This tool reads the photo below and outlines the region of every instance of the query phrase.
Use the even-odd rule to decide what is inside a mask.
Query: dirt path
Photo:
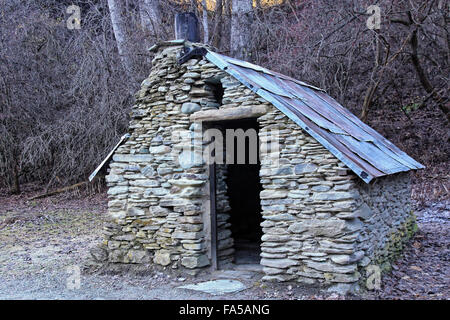
[[[179,276],[154,273],[144,276],[139,276],[128,274],[116,275],[80,274],[79,289],[75,278],[79,267],[81,269],[90,247],[101,240],[100,234],[106,211],[106,200],[103,194],[89,198],[66,195],[31,203],[27,202],[25,197],[9,198],[0,198],[0,299],[345,299],[343,297],[294,283],[277,284],[261,283],[259,274],[248,272],[235,273],[231,272],[224,272],[202,276],[198,278],[180,278]],[[393,265],[393,272],[383,278],[383,285],[380,291],[349,298],[386,299],[446,299],[450,297],[448,280],[450,239],[449,235],[450,203],[441,202],[426,206],[422,206],[417,210],[419,231],[405,252],[404,256]],[[182,285],[218,278],[223,279],[239,279],[248,288],[239,292],[215,295],[177,288]]]

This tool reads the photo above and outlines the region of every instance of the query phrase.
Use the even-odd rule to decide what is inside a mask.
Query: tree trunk
[[[108,5],[113,29],[117,45],[119,55],[123,66],[130,78],[133,78],[133,71],[131,55],[130,55],[128,47],[126,31],[126,23],[124,17],[124,12],[123,8],[124,2],[121,0],[108,0]]]
[[[141,0],[140,7],[140,12],[141,22],[145,32],[148,33],[157,40],[159,39],[159,33],[160,29],[159,27],[161,20],[161,10],[159,0]]]
[[[231,36],[230,42],[230,46],[231,56],[235,58],[248,61],[251,59],[250,48],[251,31],[251,27],[253,16],[252,0],[233,0],[232,3]]]
[[[206,45],[209,41],[209,34],[208,17],[208,13],[207,9],[206,0],[203,0],[202,3],[202,9],[203,23],[204,37],[203,41]]]
[[[19,178],[19,170],[18,165],[15,165],[13,171],[13,185],[11,191],[14,194],[20,194],[21,192]]]
[[[215,10],[214,15],[214,21],[213,25],[214,27],[211,38],[211,42],[214,47],[218,49],[220,48],[222,33],[223,25],[222,27],[223,7],[223,1],[221,0],[216,0]]]
[[[415,29],[412,34],[410,42],[411,49],[412,51],[411,55],[412,63],[415,69],[419,79],[420,83],[427,93],[431,95],[436,102],[439,108],[446,117],[450,121],[450,114],[448,106],[446,104],[446,99],[439,94],[434,87],[428,77],[426,72],[423,68],[420,61],[418,51],[418,42],[417,29]]]
[[[373,67],[368,88],[366,90],[362,108],[362,112],[360,118],[363,122],[367,122],[369,112],[372,106],[372,105],[376,90],[377,90],[381,79],[375,79],[376,75],[380,70],[380,65],[382,62],[382,49],[380,40],[377,35],[375,38],[375,46],[374,67]]]

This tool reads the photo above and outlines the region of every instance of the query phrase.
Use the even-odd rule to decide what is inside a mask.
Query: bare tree
[[[219,48],[221,43],[223,26],[222,27],[223,13],[223,0],[216,0],[214,11],[213,22],[213,28],[211,38],[211,42],[214,47]]]
[[[232,15],[231,28],[230,47],[231,55],[236,58],[249,61],[251,58],[250,50],[251,34],[251,29],[253,17],[253,9],[251,0],[232,0]]]
[[[198,15],[205,2],[198,0],[0,0],[0,188],[9,187],[12,192],[19,192],[23,183],[35,182],[50,188],[83,181],[98,164],[128,128],[128,112],[134,101],[132,93],[138,90],[139,83],[150,71],[151,57],[146,50],[150,41],[173,39],[173,13],[193,9]],[[366,25],[366,7],[371,1],[345,0],[346,5],[331,0],[273,1],[255,1],[258,9],[252,10],[251,1],[216,0],[214,12],[208,11],[208,40],[221,52],[239,57],[321,87],[356,114],[364,113],[364,120],[408,153],[430,166],[441,163],[447,168],[449,150],[448,91],[450,61],[449,2],[435,0],[395,1],[378,0],[382,13],[381,30],[369,30]],[[81,30],[69,30],[66,26],[66,7],[72,3],[82,8]],[[110,8],[116,9],[115,14],[107,14]],[[245,23],[235,19],[239,14]],[[243,2],[246,9],[239,6]]]
[[[420,58],[419,49],[419,45],[420,41],[419,32],[426,33],[426,25],[423,23],[432,15],[433,2],[430,6],[426,3],[418,8],[409,8],[405,13],[406,18],[399,17],[392,18],[391,21],[407,27],[410,29],[412,34],[410,38],[411,57],[411,61],[417,74],[418,79],[424,89],[428,94],[431,97],[436,101],[437,105],[444,115],[450,120],[450,113],[448,103],[448,99],[445,95],[441,95],[431,82]],[[442,11],[447,13],[443,13],[444,21],[444,27],[442,28],[445,34],[442,38],[446,40],[447,44],[447,60],[448,62],[449,49],[448,42],[449,36],[447,23],[445,19],[448,19],[448,9],[444,8]],[[434,34],[433,39],[438,38]],[[415,9],[416,13],[412,10]]]
[[[161,9],[159,0],[141,0],[140,5],[140,11],[141,23],[144,29],[144,31],[150,33],[150,35],[156,39],[158,39],[160,30],[161,20]]]
[[[130,77],[133,78],[133,64],[130,55],[128,46],[129,44],[127,40],[126,23],[124,17],[125,16],[124,12],[123,1],[121,0],[108,0],[108,5],[113,29],[116,40],[118,50],[120,58],[122,62],[123,66]]]
[[[206,0],[202,0],[202,19],[204,35],[204,40],[202,41],[206,44],[207,43],[209,43],[209,32],[208,19],[208,15],[207,4]]]
[[[410,40],[411,35],[407,35],[403,41],[401,46],[396,52],[391,54],[387,42],[379,32],[375,32],[375,56],[374,66],[371,73],[370,77],[370,81],[365,94],[363,102],[362,109],[360,117],[364,122],[366,122],[375,97],[375,94],[382,81],[385,80],[385,73],[390,64],[394,62],[398,58],[400,54],[404,53],[406,43]],[[385,46],[382,45],[383,41],[384,41]]]

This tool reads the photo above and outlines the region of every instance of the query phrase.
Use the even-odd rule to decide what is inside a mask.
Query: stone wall
[[[108,263],[144,263],[151,262],[176,269],[182,266],[187,269],[201,268],[210,265],[205,237],[203,212],[208,209],[203,207],[208,203],[209,195],[207,190],[208,172],[201,158],[194,157],[194,161],[190,161],[192,153],[183,149],[194,140],[199,140],[201,146],[201,134],[196,133],[196,128],[189,120],[189,115],[195,111],[217,108],[213,91],[203,80],[217,75],[217,70],[212,64],[193,58],[181,66],[176,63],[177,54],[181,51],[182,46],[168,46],[163,48],[154,56],[152,74],[142,83],[142,87],[136,96],[137,100],[131,114],[130,130],[131,136],[114,154],[107,177],[109,201],[108,206],[112,222],[105,227],[105,248],[108,253]]]
[[[363,253],[357,251],[357,239],[363,223],[352,215],[357,208],[357,198],[358,194],[355,181],[357,177],[329,152],[279,111],[273,110],[259,119],[261,126],[280,126],[280,166],[273,166],[270,159],[262,159],[261,180],[264,189],[261,193],[261,198],[264,222],[262,224],[264,234],[262,248],[262,263],[266,275],[263,279],[282,281],[295,279],[310,284],[352,282],[358,281],[357,263]]]
[[[263,219],[261,226],[263,231],[261,263],[264,267],[264,280],[284,281],[293,280],[311,284],[348,284],[348,288],[364,282],[366,265],[377,264],[386,268],[413,230],[414,223],[409,206],[409,176],[405,174],[379,179],[367,186],[327,150],[278,110],[237,81],[204,59],[192,59],[181,65],[176,64],[176,57],[183,47],[173,45],[160,48],[155,57],[151,74],[142,84],[131,114],[130,137],[114,154],[107,179],[111,222],[105,226],[104,254],[95,256],[108,263],[152,263],[169,268],[196,271],[211,264],[210,224],[209,168],[200,156],[206,146],[201,140],[203,130],[208,127],[192,121],[194,116],[216,109],[228,111],[224,115],[236,118],[243,114],[257,115],[261,152],[261,183],[264,189],[260,194]],[[233,260],[233,241],[229,222],[229,206],[225,181],[227,165],[217,165],[216,175],[217,195],[218,254],[220,265],[225,265]],[[214,86],[207,79],[222,84],[223,96],[219,102]],[[278,129],[277,147],[272,150],[268,146],[273,138],[270,132]],[[186,147],[193,143],[201,148],[192,150]]]
[[[219,165],[216,165],[216,198],[217,232],[217,241],[218,239],[217,248],[218,266],[222,267],[233,261],[234,248],[233,247],[234,242],[231,233],[229,220],[230,216],[228,212],[231,210],[228,199],[226,182],[227,170],[226,164]]]
[[[262,127],[278,126],[280,130],[280,165],[273,165],[272,158],[262,159],[261,180],[264,189],[261,193],[263,216],[262,258],[261,263],[264,267],[265,279],[279,281],[294,280],[310,284],[336,285],[339,289],[350,290],[365,282],[365,267],[374,264],[383,268],[400,252],[403,243],[409,238],[414,228],[414,220],[410,210],[409,174],[399,174],[379,179],[368,185],[361,180],[327,150],[279,111],[272,107],[270,112],[258,119]],[[260,138],[264,140],[263,133]]]
[[[130,137],[114,154],[106,180],[109,189],[108,211],[112,221],[105,226],[105,239],[103,247],[107,254],[96,254],[96,258],[102,262],[139,264],[152,263],[166,267],[195,270],[211,265],[210,224],[209,168],[204,162],[201,155],[205,147],[202,140],[202,130],[209,127],[189,120],[190,115],[200,111],[231,108],[242,106],[257,105],[264,103],[249,90],[204,59],[192,59],[179,66],[176,60],[183,46],[170,45],[161,48],[154,58],[152,71],[148,78],[143,81],[141,89],[136,95],[136,103],[131,112]],[[226,191],[226,165],[218,165],[216,175],[217,196],[218,258],[220,266],[232,262],[234,252],[228,215],[229,208]],[[213,83],[220,83],[224,90],[220,105],[217,100]],[[191,144],[201,147],[191,150]],[[210,83],[204,81],[214,78]]]
[[[366,258],[359,262],[361,274],[365,274],[365,267],[369,264],[378,265],[383,272],[391,269],[390,263],[399,257],[406,243],[417,230],[415,220],[415,216],[412,211],[410,199],[411,191],[410,178],[409,173],[400,173],[395,175],[380,178],[367,185],[359,180],[357,185],[360,196],[359,201],[359,209],[356,213],[364,223],[358,241],[358,245],[359,250],[364,250]]]

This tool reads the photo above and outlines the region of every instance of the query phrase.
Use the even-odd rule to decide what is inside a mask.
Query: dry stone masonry
[[[131,113],[130,132],[131,136],[114,154],[106,180],[108,185],[110,223],[105,226],[105,239],[102,245],[103,254],[94,254],[102,263],[117,264],[151,264],[187,272],[197,272],[211,265],[211,245],[209,168],[200,155],[206,146],[202,141],[202,131],[208,127],[198,121],[212,119],[218,115],[223,119],[257,118],[262,155],[261,160],[260,179],[263,189],[260,194],[262,222],[261,263],[266,281],[297,281],[310,284],[323,284],[348,289],[365,286],[368,266],[373,265],[389,271],[389,263],[398,256],[405,242],[415,232],[415,221],[410,205],[410,189],[408,172],[377,179],[367,185],[326,149],[276,108],[204,58],[193,58],[182,64],[176,63],[184,44],[174,43],[158,46],[150,76],[144,80]],[[219,267],[226,268],[233,260],[233,235],[230,229],[226,178],[227,165],[217,165],[216,175],[217,229]],[[278,148],[272,151],[264,148],[271,138],[268,131],[278,129]],[[201,145],[200,151],[186,151],[191,142]],[[223,96],[218,98],[217,85],[223,89]]]

